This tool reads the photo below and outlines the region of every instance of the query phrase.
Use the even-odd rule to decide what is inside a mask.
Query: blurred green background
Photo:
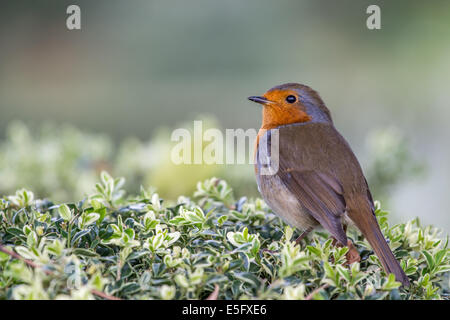
[[[174,128],[191,126],[194,119],[207,119],[208,126],[223,128],[258,128],[260,124],[260,108],[245,99],[250,95],[260,95],[272,86],[286,82],[299,82],[309,85],[318,91],[332,112],[336,126],[349,141],[367,173],[375,198],[382,199],[397,221],[417,216],[423,221],[450,231],[446,198],[450,190],[449,109],[450,93],[450,1],[341,1],[255,0],[241,1],[181,0],[19,1],[5,0],[0,5],[0,194],[10,194],[19,186],[33,190],[40,196],[51,196],[57,200],[72,199],[90,191],[101,168],[126,176],[130,190],[137,190],[140,184],[153,185],[166,197],[173,198],[182,193],[190,194],[197,181],[215,175],[228,179],[240,195],[257,195],[252,166],[174,166],[169,162],[170,134]],[[66,30],[66,8],[70,3],[81,6],[82,31]],[[366,29],[366,7],[377,3],[381,8],[382,30]]]

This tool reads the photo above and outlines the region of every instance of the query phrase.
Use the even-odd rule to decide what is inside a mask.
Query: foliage
[[[248,200],[244,197],[236,201],[232,190],[226,182],[215,178],[199,183],[194,198],[180,196],[175,204],[169,205],[152,191],[141,187],[139,194],[127,196],[123,190],[124,180],[113,178],[103,171],[95,192],[77,203],[55,204],[47,200],[35,200],[32,192],[23,189],[0,200],[0,244],[38,266],[34,268],[22,261],[0,251],[0,299],[94,299],[93,289],[124,299],[206,299],[218,284],[220,299],[443,299],[448,297],[448,276],[450,268],[448,241],[441,238],[438,230],[431,227],[421,227],[418,219],[394,226],[388,225],[387,214],[377,202],[376,213],[383,231],[412,284],[410,288],[402,288],[391,275],[385,275],[378,260],[357,230],[350,229],[349,233],[363,260],[348,267],[345,255],[348,249],[334,246],[327,233],[315,231],[302,242],[301,246],[295,245],[295,232],[271,212],[261,199]]]

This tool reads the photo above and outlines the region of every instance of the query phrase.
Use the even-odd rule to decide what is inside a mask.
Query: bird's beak
[[[269,100],[262,96],[251,96],[247,98],[249,99],[249,100],[257,103],[265,105],[270,104],[273,102]]]

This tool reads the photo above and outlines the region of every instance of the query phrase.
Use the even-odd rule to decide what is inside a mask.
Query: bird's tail
[[[392,273],[395,275],[397,281],[401,282],[403,286],[409,286],[409,282],[408,278],[393,254],[380,229],[378,223],[374,214],[371,213],[364,215],[364,219],[352,219],[361,231],[366,238],[376,254],[384,268],[384,269],[387,274]]]

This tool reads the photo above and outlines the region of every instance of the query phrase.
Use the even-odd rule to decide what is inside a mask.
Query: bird
[[[337,245],[349,247],[357,252],[346,235],[347,225],[356,226],[367,240],[381,263],[387,275],[392,273],[403,286],[409,286],[408,278],[395,257],[382,233],[376,218],[374,202],[366,179],[357,158],[348,143],[335,127],[329,110],[317,92],[308,86],[296,83],[287,83],[270,88],[263,96],[249,96],[249,100],[262,105],[262,124],[256,139],[254,168],[259,192],[272,211],[290,225],[303,231],[297,242],[317,227],[322,227],[330,233]]]

